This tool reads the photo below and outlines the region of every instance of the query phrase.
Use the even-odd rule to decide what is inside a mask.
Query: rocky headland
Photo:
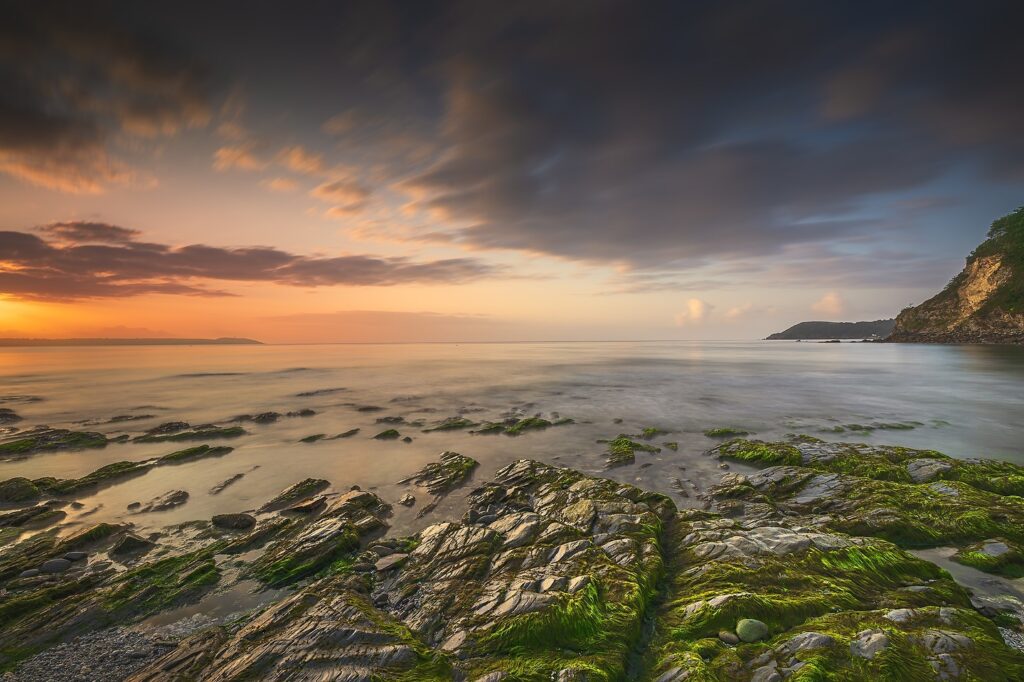
[[[731,438],[706,453],[708,457],[758,466],[755,473],[722,472],[720,483],[697,495],[703,508],[680,509],[665,495],[536,461],[516,460],[470,492],[463,517],[433,524],[409,537],[389,534],[391,503],[415,504],[414,491],[438,499],[468,483],[477,463],[452,451],[407,478],[408,493],[397,501],[355,488],[342,493],[321,478],[299,481],[259,508],[178,525],[142,538],[127,524],[99,524],[62,536],[53,529],[29,532],[31,519],[60,510],[68,492],[98,480],[34,481],[13,479],[0,483],[9,511],[0,515],[0,662],[13,680],[461,680],[487,682],[522,680],[738,680],[745,682],[832,680],[1024,680],[1023,606],[1018,595],[972,593],[941,566],[916,555],[924,548],[945,548],[952,564],[1012,587],[1024,568],[1024,468],[1000,461],[953,459],[934,451],[828,442],[802,435],[780,443]],[[250,594],[230,616],[207,617],[204,606],[233,594]],[[608,442],[612,457],[638,445]],[[193,447],[183,457],[220,456]]]
[[[970,343],[1024,343],[1024,207],[995,221],[989,230],[988,237],[967,259],[966,266],[942,291],[918,306],[907,308],[897,316],[895,328],[887,340],[899,342]]]

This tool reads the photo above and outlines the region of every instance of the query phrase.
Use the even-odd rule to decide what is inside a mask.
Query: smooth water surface
[[[605,475],[672,495],[681,506],[700,503],[672,492],[672,479],[685,476],[705,488],[723,474],[716,461],[701,454],[716,443],[701,432],[715,426],[741,427],[766,440],[800,432],[828,438],[934,448],[957,457],[984,456],[1024,462],[1020,436],[1024,418],[1024,348],[1001,347],[769,342],[652,342],[648,343],[575,343],[34,348],[0,349],[0,397],[16,397],[0,403],[22,415],[21,429],[39,424],[135,435],[163,422],[222,423],[239,414],[312,408],[316,417],[286,418],[269,425],[244,424],[250,434],[224,443],[237,449],[224,457],[159,468],[81,499],[83,509],[68,509],[71,524],[125,519],[144,529],[255,508],[287,486],[306,477],[327,478],[340,493],[354,485],[374,490],[392,504],[410,488],[396,484],[447,449],[479,459],[478,482],[517,458],[534,458],[598,474],[604,470],[604,446],[596,441],[651,426],[672,432],[651,442],[678,441],[679,452],[638,453],[636,464],[608,471]],[[460,413],[474,420],[499,419],[510,411],[525,415],[557,413],[578,423],[514,437],[453,432],[422,433],[418,427],[396,427],[414,442],[376,441],[371,437],[389,426],[375,421],[389,415],[434,422]],[[0,464],[0,477],[82,476],[112,461],[148,459],[190,445],[126,443],[95,450],[41,454]],[[413,518],[427,495],[415,490],[421,502],[412,509],[395,505],[394,530],[410,531],[460,512],[467,485],[425,519]],[[130,515],[125,506],[174,489],[189,491],[190,501],[173,511]],[[838,424],[898,423],[913,425],[913,429],[831,433]],[[335,434],[357,427],[362,430],[353,438],[306,444],[299,439],[315,433]],[[209,493],[212,486],[240,472],[244,477],[218,495]],[[115,415],[154,415],[141,421],[103,424]],[[340,389],[303,398],[301,393]]]

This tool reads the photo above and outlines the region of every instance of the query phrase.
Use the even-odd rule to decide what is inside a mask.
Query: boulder
[[[230,513],[228,514],[222,514],[213,516],[211,521],[214,526],[221,528],[233,530],[244,530],[252,528],[256,525],[256,519],[252,515],[244,513]]]
[[[755,642],[765,638],[768,634],[768,627],[764,622],[754,619],[741,619],[737,622],[736,629],[736,635],[743,641],[749,643]]]

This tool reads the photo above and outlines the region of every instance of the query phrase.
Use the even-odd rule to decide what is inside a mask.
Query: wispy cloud
[[[307,256],[261,246],[229,248],[197,244],[178,246],[138,241],[139,231],[102,223],[68,222],[42,226],[33,233],[10,231],[0,232],[0,293],[20,298],[54,300],[132,296],[149,293],[207,296],[231,295],[225,291],[208,287],[208,282],[264,282],[297,287],[348,286],[388,286],[404,284],[455,284],[501,275],[504,269],[468,257],[417,262],[406,258],[365,255]]]
[[[277,156],[277,161],[286,168],[296,173],[313,176],[324,174],[326,167],[322,154],[310,152],[299,144],[282,149]]]
[[[276,177],[263,181],[261,184],[270,189],[277,192],[291,192],[298,189],[298,183],[293,179],[285,177]]]
[[[219,171],[225,171],[235,169],[247,171],[258,171],[264,169],[270,164],[256,155],[256,145],[251,142],[245,142],[240,144],[223,146],[217,149],[214,154],[214,168]]]

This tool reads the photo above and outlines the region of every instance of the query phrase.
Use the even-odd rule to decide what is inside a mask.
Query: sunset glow
[[[951,277],[992,218],[1017,206],[1021,166],[992,145],[992,135],[1020,135],[1021,118],[1012,116],[1016,77],[986,65],[1014,63],[1017,40],[993,40],[966,5],[937,21],[928,10],[895,12],[861,23],[823,6],[788,17],[791,35],[771,37],[752,13],[666,7],[642,16],[586,3],[561,17],[538,5],[493,21],[456,8],[342,3],[324,17],[251,6],[243,17],[222,3],[193,20],[199,6],[147,7],[121,3],[62,11],[16,2],[4,22],[5,93],[0,116],[0,283],[3,335],[249,336],[268,341],[756,338],[804,319],[878,319],[921,300]],[[969,77],[945,68],[946,60],[976,60]],[[663,45],[654,61],[635,49],[634,41]],[[753,40],[757,45],[723,60],[714,55]],[[1006,52],[973,50],[979,40]],[[914,102],[900,95],[913,82]],[[749,86],[764,76],[773,88]]]

